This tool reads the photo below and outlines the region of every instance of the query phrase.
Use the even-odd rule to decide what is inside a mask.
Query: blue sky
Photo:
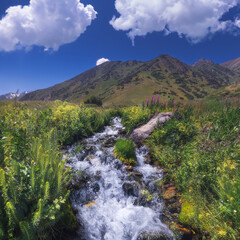
[[[190,6],[186,5],[187,0],[175,0],[175,5],[167,5],[165,0],[154,0],[150,1],[140,0],[125,0],[81,0],[81,9],[75,10],[75,6],[80,0],[71,0],[67,1],[73,6],[65,6],[62,0],[32,0],[31,4],[26,0],[1,0],[0,5],[0,94],[18,90],[22,91],[26,90],[30,91],[51,86],[69,79],[95,66],[98,59],[103,58],[125,61],[132,59],[146,61],[154,58],[162,54],[168,54],[179,59],[188,64],[192,63],[203,57],[219,63],[235,58],[240,57],[240,20],[240,9],[237,0],[215,0],[208,4],[206,0],[193,0]],[[14,9],[4,12],[11,6],[16,6],[21,4],[32,7],[24,10],[22,8]],[[59,10],[55,10],[54,2],[60,5]],[[56,22],[51,18],[55,14]],[[87,3],[93,7],[86,8]],[[116,15],[116,19],[108,23]],[[185,4],[183,9],[181,2]],[[131,44],[134,38],[134,46]]]

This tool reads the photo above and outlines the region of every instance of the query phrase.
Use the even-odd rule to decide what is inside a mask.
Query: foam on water
[[[114,118],[111,126],[106,127],[102,133],[98,133],[85,141],[86,145],[95,146],[87,156],[78,155],[72,156],[73,148],[69,149],[70,167],[74,169],[83,171],[89,178],[87,183],[78,191],[72,193],[72,204],[74,208],[78,210],[77,219],[84,224],[84,234],[83,238],[79,237],[79,239],[94,240],[136,240],[141,232],[163,232],[171,239],[172,232],[161,222],[159,218],[162,208],[162,202],[157,193],[152,192],[151,206],[141,206],[138,201],[142,196],[140,188],[138,196],[134,195],[126,195],[123,189],[123,184],[127,182],[139,186],[143,189],[154,184],[162,178],[162,174],[160,170],[145,163],[145,158],[148,151],[147,147],[142,147],[136,150],[138,165],[134,170],[140,172],[143,176],[140,184],[131,178],[129,172],[125,170],[125,166],[113,155],[113,146],[105,147],[104,142],[105,141],[119,135],[119,131],[124,129],[119,118]]]

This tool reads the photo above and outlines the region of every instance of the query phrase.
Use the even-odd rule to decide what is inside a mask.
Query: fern
[[[42,215],[43,204],[43,200],[41,199],[39,199],[38,204],[38,209],[35,213],[33,219],[33,225],[35,226],[39,225]]]
[[[35,169],[34,162],[32,159],[31,166],[31,175],[30,176],[31,180],[30,178],[32,190],[34,193],[35,185]]]
[[[19,223],[20,229],[22,232],[24,236],[24,239],[29,240],[33,239],[30,232],[30,227],[28,223],[26,222],[21,222]]]
[[[0,169],[0,187],[2,187],[3,196],[6,202],[8,199],[8,191],[6,185],[7,187],[5,173],[3,169]]]
[[[45,187],[44,200],[45,202],[48,198],[49,200],[49,189],[50,187],[49,182],[46,182]]]

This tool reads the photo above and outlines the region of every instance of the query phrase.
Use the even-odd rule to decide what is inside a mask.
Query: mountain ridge
[[[167,55],[161,55],[155,58],[146,62],[131,60],[125,62],[119,61],[109,61],[88,70],[64,82],[45,89],[34,91],[24,96],[21,100],[60,100],[74,102],[82,102],[91,96],[95,96],[101,98],[105,106],[120,105],[125,106],[135,104],[139,104],[151,95],[161,95],[162,99],[165,100],[172,98],[185,101],[204,98],[216,90],[230,85],[236,78],[236,73],[229,68],[205,59],[201,59],[196,63],[189,66],[178,59]]]

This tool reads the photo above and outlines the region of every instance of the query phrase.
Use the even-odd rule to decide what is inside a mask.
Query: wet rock
[[[105,146],[103,147],[110,147],[114,146],[115,142],[116,142],[116,138],[114,137],[112,137],[104,141],[103,145]]]
[[[128,165],[124,168],[128,171],[133,171],[133,167],[134,166]]]
[[[81,153],[76,154],[77,158],[79,161],[83,161],[87,155],[87,152],[86,151],[82,151]]]
[[[89,155],[84,159],[87,161],[91,164],[93,165],[100,162],[100,160],[95,157],[97,156],[93,155]]]
[[[154,129],[158,124],[162,124],[166,121],[170,120],[173,116],[174,114],[171,112],[167,112],[165,113],[161,113],[152,117],[150,121],[146,124],[134,130],[130,136],[135,142],[140,142],[144,139],[150,136]]]
[[[129,180],[131,181],[135,181],[140,182],[142,180],[143,174],[142,173],[137,171],[132,171],[134,172],[130,172],[129,176]]]
[[[168,200],[176,196],[177,194],[177,192],[176,187],[169,187],[165,192],[163,196],[164,199]]]
[[[100,189],[100,187],[98,183],[96,182],[92,184],[91,183],[91,188],[93,192],[97,193]]]
[[[152,164],[152,160],[149,154],[146,156],[146,158],[145,163],[150,164]]]
[[[168,209],[171,214],[179,214],[181,210],[181,204],[179,202],[175,202],[175,203],[168,205]]]
[[[142,195],[140,196],[134,201],[134,205],[138,206],[142,206],[147,207],[149,204],[148,200],[147,202],[147,197]]]
[[[85,146],[85,148],[86,152],[91,153],[93,153],[97,151],[97,147],[94,145],[89,145],[91,144]]]
[[[125,195],[128,196],[133,196],[138,197],[139,193],[139,186],[135,183],[124,182],[122,187]]]
[[[86,186],[86,185],[90,180],[90,176],[83,172],[82,173],[77,175],[73,175],[73,177],[71,181],[68,186],[68,190],[69,189],[73,191],[76,191],[80,189],[84,186]]]
[[[170,236],[166,236],[168,235],[162,232],[156,232],[158,233],[152,232],[143,232],[145,233],[141,233],[137,238],[137,240],[173,240],[174,238]]]
[[[114,168],[119,169],[123,166],[123,164],[120,160],[116,159],[117,160],[114,160],[113,164]]]

